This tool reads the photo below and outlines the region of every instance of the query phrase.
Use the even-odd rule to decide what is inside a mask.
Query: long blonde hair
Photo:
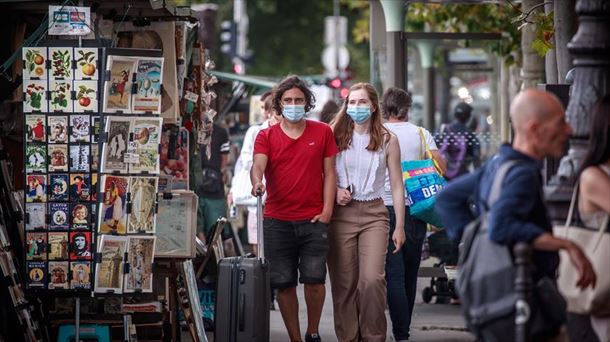
[[[350,87],[348,94],[344,102],[339,111],[330,124],[334,134],[337,145],[340,151],[348,149],[351,144],[354,127],[354,122],[346,113],[350,97],[353,92],[361,89],[365,90],[369,98],[373,110],[371,114],[369,132],[370,136],[370,140],[366,149],[370,151],[376,151],[380,149],[382,143],[386,143],[390,136],[390,132],[383,126],[381,118],[381,110],[379,104],[379,97],[374,87],[368,83],[357,83]]]

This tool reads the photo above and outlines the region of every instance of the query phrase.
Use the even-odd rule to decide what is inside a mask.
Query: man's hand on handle
[[[253,186],[251,194],[256,197],[257,196],[261,196],[264,194],[266,190],[265,185],[261,182],[263,181],[257,181]]]

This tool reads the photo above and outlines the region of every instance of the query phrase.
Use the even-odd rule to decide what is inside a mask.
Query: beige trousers
[[[335,331],[339,342],[381,342],[385,341],[387,325],[385,314],[387,298],[386,294],[385,265],[389,226],[388,212],[381,199],[363,202],[353,201],[345,206],[335,206],[329,229],[329,247],[328,262],[333,301]]]

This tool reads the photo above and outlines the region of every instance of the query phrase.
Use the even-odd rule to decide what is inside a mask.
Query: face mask
[[[304,105],[284,105],[283,108],[282,113],[285,118],[289,121],[293,123],[295,123],[299,121],[304,118],[305,114],[305,110]]]
[[[371,111],[369,106],[351,106],[347,108],[347,113],[352,119],[355,123],[360,124],[364,123],[365,122],[369,119],[371,115]]]

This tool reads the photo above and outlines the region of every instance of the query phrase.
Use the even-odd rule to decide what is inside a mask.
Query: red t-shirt
[[[323,209],[324,158],[335,156],[338,152],[333,133],[328,125],[316,121],[306,120],[305,130],[299,138],[293,139],[286,135],[278,124],[260,131],[256,139],[253,153],[266,155],[268,160],[265,172],[267,195],[264,212],[264,216],[286,221],[308,220],[321,213]]]

